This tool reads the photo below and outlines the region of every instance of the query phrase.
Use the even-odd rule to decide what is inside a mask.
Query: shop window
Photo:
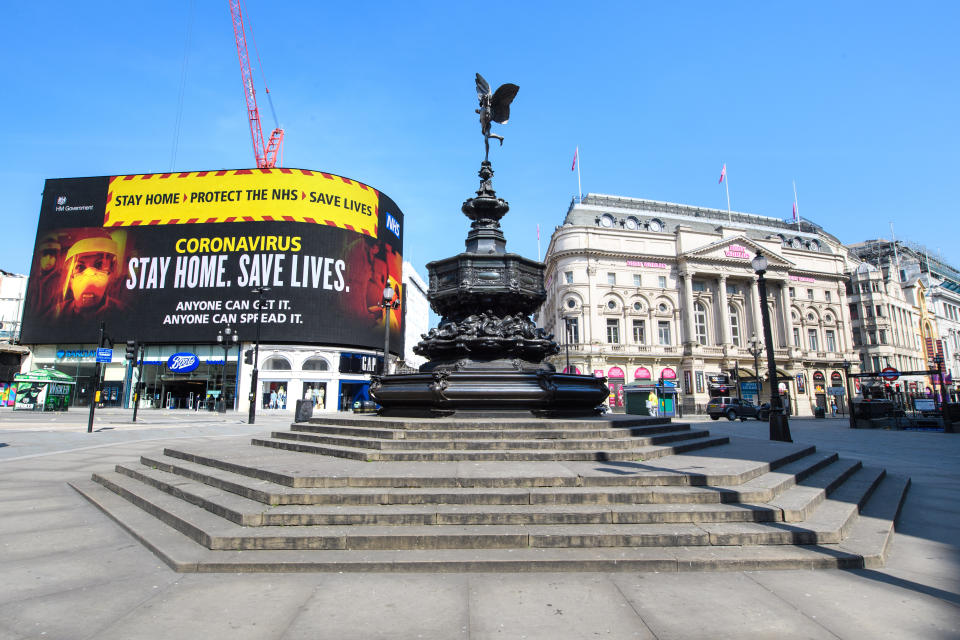
[[[266,360],[261,368],[265,370],[291,370],[291,364],[287,359],[279,356],[274,356]]]
[[[320,357],[311,357],[305,361],[302,368],[303,370],[326,371],[330,371],[330,365],[328,361]]]

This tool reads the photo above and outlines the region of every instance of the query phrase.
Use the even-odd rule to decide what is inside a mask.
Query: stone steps
[[[363,449],[374,449],[382,451],[404,451],[440,450],[451,451],[549,450],[624,450],[673,442],[705,438],[710,434],[707,430],[688,430],[652,435],[615,438],[608,432],[602,437],[585,438],[577,437],[534,437],[538,432],[521,433],[524,437],[520,439],[510,439],[503,437],[488,439],[473,438],[469,439],[411,438],[374,438],[314,433],[295,430],[271,433],[271,438]],[[432,436],[438,432],[428,432]]]
[[[251,443],[258,446],[366,461],[436,462],[469,460],[476,461],[513,461],[517,462],[552,461],[640,461],[728,443],[730,438],[723,436],[706,436],[684,441],[671,445],[653,445],[633,444],[631,448],[611,450],[603,449],[580,450],[576,449],[552,450],[529,449],[493,450],[469,450],[431,449],[416,451],[387,451],[337,445],[326,445],[279,438],[254,438]]]
[[[660,571],[778,568],[860,567],[880,565],[908,481],[810,446],[733,437],[715,437],[658,419],[628,418],[554,421],[526,419],[514,421],[383,420],[362,415],[302,424],[251,443],[201,443],[177,445],[73,486],[174,568],[181,571],[543,571],[655,570]],[[469,438],[455,438],[454,425],[472,433]]]
[[[465,429],[387,429],[363,426],[335,425],[311,422],[291,424],[291,430],[295,431],[335,436],[366,438],[418,440],[476,440],[499,439],[515,440],[532,439],[568,439],[579,440],[599,438],[619,438],[651,436],[660,434],[687,431],[691,425],[678,423],[669,423],[628,427],[561,429],[534,428],[520,429],[505,428]]]

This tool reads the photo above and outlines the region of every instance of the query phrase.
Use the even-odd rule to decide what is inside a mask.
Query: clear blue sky
[[[957,229],[960,164],[960,57],[955,41],[960,12],[958,2],[714,2],[410,2],[398,3],[270,2],[247,0],[248,29],[252,28],[281,125],[286,129],[285,166],[320,169],[363,181],[391,195],[406,215],[405,255],[424,276],[426,262],[461,251],[468,224],[458,207],[478,187],[477,171],[483,152],[472,77],[478,70],[495,86],[508,81],[520,85],[509,125],[495,128],[507,141],[491,151],[497,192],[512,204],[504,223],[509,250],[536,257],[536,223],[543,228],[543,250],[553,227],[561,222],[578,184],[570,167],[575,146],[579,144],[584,191],[726,208],[724,188],[716,183],[725,161],[734,210],[789,218],[796,179],[801,213],[848,243],[889,235],[892,221],[898,238],[922,242],[960,268],[960,233]],[[44,178],[247,167],[254,164],[227,1],[170,0],[161,3],[21,2],[4,5],[2,122],[4,127],[0,175],[4,228],[0,269],[28,271]],[[185,49],[187,62],[176,161],[171,162]],[[265,130],[274,125],[262,84],[258,94]]]

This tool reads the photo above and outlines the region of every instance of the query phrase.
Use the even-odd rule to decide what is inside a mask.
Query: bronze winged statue
[[[491,133],[491,122],[506,124],[509,118],[510,110],[510,105],[519,91],[519,87],[515,84],[507,83],[500,86],[495,92],[491,93],[490,87],[486,80],[477,72],[476,77],[476,85],[480,108],[475,111],[479,114],[483,134],[485,141],[485,162],[488,162],[489,154],[489,139],[494,138],[500,141],[501,147],[504,139],[501,135]]]

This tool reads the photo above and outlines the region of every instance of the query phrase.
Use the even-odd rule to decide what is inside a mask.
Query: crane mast
[[[242,78],[243,88],[257,168],[272,168],[276,166],[278,153],[282,147],[284,132],[279,126],[273,130],[268,140],[265,144],[256,97],[252,69],[249,58],[241,10],[239,0],[229,0],[231,14]]]

